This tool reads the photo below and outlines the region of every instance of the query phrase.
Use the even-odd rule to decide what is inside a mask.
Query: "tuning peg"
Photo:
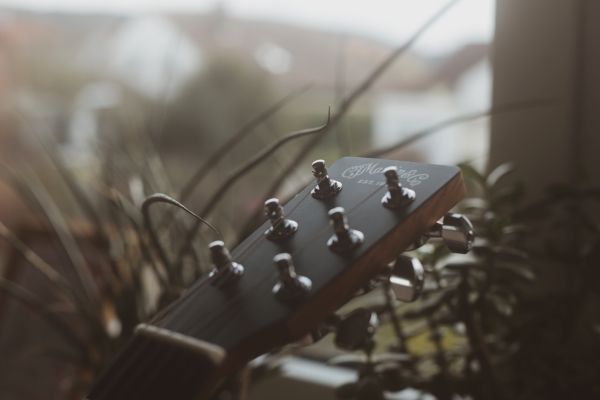
[[[336,346],[346,350],[353,351],[363,348],[373,336],[378,326],[377,313],[360,308],[342,317],[338,315],[334,314],[330,316],[316,328],[299,340],[295,342],[295,345],[302,346],[312,345],[330,333],[336,333],[336,337],[335,342]]]
[[[382,273],[375,278],[381,282],[389,282],[391,288],[397,301],[412,302],[416,300],[422,290],[424,283],[424,270],[422,265],[418,259],[399,255],[393,266],[388,268]]]
[[[403,207],[415,200],[416,196],[415,192],[413,190],[402,187],[397,173],[397,169],[394,165],[389,167],[385,168],[383,172],[386,178],[386,183],[388,187],[388,192],[383,196],[382,203],[384,207],[392,209]]]
[[[297,299],[303,296],[311,290],[312,284],[311,279],[296,274],[292,261],[291,255],[287,253],[283,253],[275,256],[273,260],[279,271],[280,279],[278,283],[274,286],[272,291],[278,301],[285,302],[289,302]]]
[[[317,160],[312,163],[313,171],[312,171],[317,181],[317,185],[311,192],[312,197],[318,199],[322,199],[334,195],[338,193],[342,190],[342,184],[338,181],[329,178],[327,169],[324,160]]]
[[[328,212],[328,214],[330,221],[334,228],[334,233],[328,241],[327,244],[330,249],[335,252],[341,253],[349,251],[359,246],[364,240],[364,236],[362,232],[350,228],[347,219],[344,208],[340,207],[335,207]]]
[[[442,223],[438,222],[428,231],[426,235],[431,238],[442,238],[444,242],[451,252],[455,253],[466,254],[471,250],[474,242],[474,230],[472,225],[468,218],[461,214],[453,213],[448,213],[444,218]]]
[[[283,218],[283,207],[279,205],[279,200],[275,198],[265,201],[265,213],[270,220],[272,225],[269,229],[265,231],[265,236],[270,240],[276,241],[294,234],[298,228],[298,223],[292,220]]]
[[[233,261],[231,256],[223,241],[214,241],[208,245],[210,254],[214,266],[213,270],[209,273],[209,278],[219,273],[218,278],[211,283],[214,286],[222,286],[238,279],[243,275],[244,270],[243,266]],[[226,269],[226,272],[219,272]]]
[[[338,318],[335,325],[336,333],[335,343],[337,347],[350,351],[358,350],[364,347],[374,335],[378,326],[378,319],[376,313],[362,308],[360,308],[348,314],[342,318]]]

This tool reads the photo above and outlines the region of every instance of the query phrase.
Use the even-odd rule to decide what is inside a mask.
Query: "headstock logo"
[[[352,179],[358,176],[366,174],[383,176],[383,170],[387,167],[378,167],[379,163],[369,163],[356,166],[354,166],[347,169],[342,173],[342,177],[349,179]],[[424,180],[428,179],[429,175],[427,174],[421,174],[416,170],[412,170],[408,171],[397,166],[398,171],[398,175],[401,179],[405,179],[410,186],[417,186]]]

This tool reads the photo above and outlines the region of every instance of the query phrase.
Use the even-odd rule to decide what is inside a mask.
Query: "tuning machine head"
[[[317,160],[312,163],[313,171],[312,171],[317,181],[317,185],[311,192],[312,197],[317,199],[321,199],[329,197],[334,195],[338,193],[342,190],[342,184],[338,181],[329,178],[327,169],[324,160]]]
[[[280,278],[279,282],[274,286],[272,291],[277,300],[283,302],[290,302],[299,299],[308,293],[312,287],[312,283],[310,279],[296,274],[291,255],[287,253],[283,253],[275,256],[273,260],[278,269]]]
[[[436,222],[426,233],[422,235],[404,251],[414,250],[424,245],[429,239],[434,238],[442,239],[451,252],[455,253],[464,254],[468,253],[471,249],[474,243],[474,229],[467,217],[461,214],[453,213],[449,213],[444,217],[443,222]]]
[[[210,255],[214,266],[213,270],[209,273],[209,278],[218,275],[217,279],[216,279],[210,283],[214,286],[222,286],[230,283],[240,278],[243,274],[244,270],[243,266],[233,261],[231,256],[223,241],[213,241],[209,246]]]
[[[442,223],[438,222],[428,231],[427,235],[431,238],[442,238],[444,242],[451,252],[455,253],[464,254],[468,253],[472,248],[474,241],[474,230],[473,226],[467,217],[461,214],[455,213],[448,213],[444,218]]]
[[[418,259],[400,255],[397,258],[393,266],[388,268],[381,274],[376,277],[381,282],[388,282],[397,300],[405,302],[412,302],[416,300],[423,289],[424,281],[424,268]]]
[[[330,315],[326,320],[304,337],[296,342],[295,345],[304,346],[314,344],[330,333],[336,333],[335,343],[337,347],[345,350],[352,351],[358,350],[365,347],[369,342],[377,330],[378,324],[378,318],[376,313],[363,308],[359,308],[346,315],[342,316],[335,314]]]
[[[336,334],[335,343],[337,347],[350,351],[355,351],[365,347],[367,343],[371,340],[377,329],[379,323],[376,313],[363,308],[359,308],[339,319],[336,328]]]
[[[388,192],[383,196],[382,201],[383,206],[387,208],[394,209],[404,207],[406,206],[415,200],[416,196],[415,192],[413,190],[405,188],[401,185],[397,172],[397,169],[394,165],[389,167],[385,168],[383,172],[386,178],[386,183],[388,187]]]
[[[331,250],[338,253],[342,253],[350,251],[354,249],[364,242],[364,236],[362,232],[350,228],[347,219],[344,208],[340,207],[336,207],[327,212],[334,229],[334,233],[328,241],[327,244]]]
[[[275,241],[283,239],[295,233],[298,228],[298,223],[292,220],[283,218],[283,207],[279,205],[279,200],[275,198],[265,201],[265,213],[271,221],[271,227],[264,232],[267,239]]]

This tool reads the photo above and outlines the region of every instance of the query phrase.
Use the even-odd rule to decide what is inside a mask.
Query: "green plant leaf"
[[[515,165],[511,162],[507,162],[496,167],[493,171],[489,173],[486,179],[486,183],[488,188],[494,188],[500,179],[507,175],[515,170]]]
[[[509,301],[498,293],[486,293],[484,297],[495,309],[500,315],[507,317],[511,316],[513,312],[513,308]]]
[[[536,278],[535,274],[531,267],[525,264],[520,263],[500,262],[495,263],[495,268],[509,273],[514,276],[518,277],[528,282],[533,282]]]
[[[470,165],[465,163],[462,163],[458,165],[462,172],[465,177],[471,179],[481,186],[482,189],[487,189],[486,178],[482,175]]]
[[[522,182],[499,189],[491,196],[490,203],[490,208],[495,210],[500,209],[504,207],[514,206],[518,201],[522,199],[525,193],[525,188]]]
[[[414,309],[410,310],[403,314],[403,318],[408,319],[418,319],[427,316],[431,315],[434,313],[447,302],[456,294],[456,289],[452,288],[453,289],[446,289],[439,294],[437,294],[419,304],[419,306]]]
[[[364,354],[342,354],[331,359],[327,361],[327,365],[332,365],[345,366],[353,368],[358,368],[367,363],[369,358]]]
[[[479,198],[468,198],[463,200],[462,200],[460,204],[461,209],[465,211],[472,210],[488,210],[489,208],[489,203],[487,200]]]

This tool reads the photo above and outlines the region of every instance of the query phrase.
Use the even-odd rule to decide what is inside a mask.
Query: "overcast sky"
[[[99,12],[135,14],[166,11],[189,12],[203,12],[215,8],[219,3],[232,15],[244,18],[265,19],[289,22],[300,25],[362,35],[381,40],[393,45],[399,44],[449,0],[247,0],[44,0],[0,0],[0,5],[39,11]],[[417,51],[434,55],[442,54],[453,50],[468,42],[490,41],[493,35],[494,21],[494,0],[462,0],[420,40],[416,47]]]

